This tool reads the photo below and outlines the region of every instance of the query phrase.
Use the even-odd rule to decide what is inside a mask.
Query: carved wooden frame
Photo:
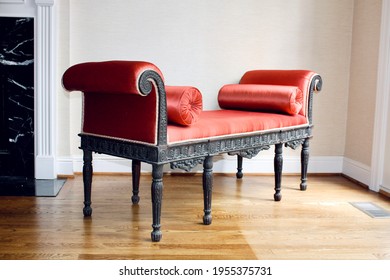
[[[277,131],[254,133],[250,135],[226,137],[219,139],[200,140],[196,142],[175,144],[171,145],[167,144],[167,113],[165,89],[163,81],[159,74],[152,70],[147,70],[140,76],[138,88],[143,95],[147,95],[152,91],[152,87],[157,88],[158,105],[158,118],[157,145],[150,145],[103,137],[80,134],[81,140],[81,148],[84,154],[83,178],[84,182],[84,205],[83,214],[89,217],[92,213],[91,203],[92,167],[92,152],[100,153],[124,158],[132,160],[133,191],[132,202],[136,205],[139,201],[139,188],[140,166],[141,162],[152,164],[152,202],[153,220],[151,237],[152,241],[160,241],[162,236],[161,229],[161,209],[163,185],[163,165],[170,163],[172,168],[180,168],[188,171],[199,164],[203,164],[204,217],[203,222],[208,225],[212,223],[211,209],[213,156],[225,153],[237,156],[237,178],[242,178],[242,157],[251,158],[256,155],[262,150],[269,149],[271,145],[275,145],[275,157],[274,161],[275,179],[275,188],[274,201],[281,201],[281,178],[283,162],[282,151],[283,145],[295,149],[302,145],[301,160],[301,190],[305,190],[307,186],[307,170],[309,155],[309,140],[312,136],[312,109],[313,91],[321,91],[322,81],[320,75],[315,75],[310,82],[307,109],[308,125]]]

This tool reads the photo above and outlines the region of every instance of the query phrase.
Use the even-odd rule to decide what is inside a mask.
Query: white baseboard
[[[94,172],[107,173],[131,173],[131,161],[124,159],[99,155],[95,155],[93,159],[93,168]],[[308,171],[310,173],[342,173],[343,169],[343,157],[331,156],[323,156],[319,157],[310,157]],[[248,160],[249,159],[244,159],[243,166],[243,172],[247,174],[269,174],[274,172],[273,167],[273,156],[265,156]],[[64,157],[58,158],[57,167],[58,174],[68,176],[72,175],[76,172],[82,172],[83,161],[81,155],[80,157],[68,158]],[[218,173],[235,173],[237,168],[236,163],[236,157],[227,157],[217,156],[214,160],[213,172]],[[294,156],[286,156],[283,160],[283,174],[295,174],[300,173],[300,157]],[[151,172],[151,164],[143,164],[141,170],[143,172]],[[180,170],[170,170],[168,163],[165,167],[165,171],[174,172],[185,172]],[[200,165],[191,170],[193,172],[202,172],[202,166]]]
[[[368,186],[370,185],[371,175],[371,168],[368,166],[361,163],[348,158],[344,158],[343,164],[342,173],[353,179],[358,181]]]
[[[354,160],[339,156],[314,156],[309,159],[308,173],[328,173],[343,174],[366,185],[369,185],[371,172],[370,167]],[[131,160],[124,159],[102,155],[94,155],[93,162],[93,168],[94,172],[103,173],[131,173]],[[273,156],[269,155],[251,159],[244,159],[243,166],[243,172],[246,174],[271,174],[274,172],[273,167]],[[59,175],[71,176],[77,172],[82,172],[83,161],[81,156],[70,158],[63,157],[57,159],[57,171]],[[235,173],[237,168],[236,163],[236,157],[232,157],[216,156],[214,159],[213,172],[218,173]],[[283,159],[283,174],[300,174],[300,156],[285,156]],[[150,164],[142,164],[141,172],[146,173],[151,173],[152,169]],[[166,172],[183,173],[186,171],[178,170],[171,170],[168,163],[164,168]],[[199,165],[190,172],[202,173],[202,166]],[[390,193],[390,186],[381,186],[381,189]]]
[[[57,160],[57,169],[58,175],[64,175],[69,176],[73,175],[75,171],[74,166],[74,161],[72,158],[62,157],[58,159]]]
[[[99,156],[93,156],[93,168],[94,172],[105,173],[127,173],[131,172],[131,161],[119,158],[112,157],[106,156]],[[75,173],[82,172],[83,166],[83,160],[81,156],[75,157],[62,157],[58,159],[57,164],[57,170],[59,175],[71,176]]]
[[[389,194],[390,194],[390,186],[386,185],[380,185],[380,190],[381,190]]]
[[[311,173],[342,173],[342,167],[343,157],[310,157],[309,161],[308,172]],[[269,174],[274,172],[274,156],[262,156],[262,157],[250,159],[244,159],[243,164],[243,172],[249,174]],[[283,159],[283,174],[299,174],[301,170],[300,156],[285,156]],[[235,156],[230,158],[214,162],[214,172],[229,173],[236,173],[236,160]]]

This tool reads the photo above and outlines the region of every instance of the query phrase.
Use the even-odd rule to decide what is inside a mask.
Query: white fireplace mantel
[[[56,108],[55,79],[55,49],[54,45],[55,41],[54,29],[54,0],[34,0],[37,6],[35,34],[36,44],[35,66],[36,64],[35,107],[36,116],[35,127],[35,179],[54,179],[57,177],[56,164],[56,143],[55,139],[56,133],[55,129],[56,119],[55,106]]]
[[[55,131],[56,117],[55,70],[56,69],[55,42],[55,13],[54,6],[56,0],[0,0],[0,16],[21,17],[35,17],[35,84],[35,129],[35,179],[57,179],[56,160],[56,129]]]

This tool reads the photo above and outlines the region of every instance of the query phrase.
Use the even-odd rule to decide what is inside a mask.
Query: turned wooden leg
[[[302,145],[301,156],[301,180],[300,189],[303,191],[307,189],[307,175],[309,156],[309,139],[307,138]]]
[[[204,170],[203,171],[203,182],[204,204],[204,212],[203,223],[206,225],[210,225],[212,221],[211,210],[212,195],[213,179],[212,169],[213,167],[213,158],[212,156],[208,156],[204,161],[203,166]]]
[[[276,144],[275,147],[274,167],[275,179],[275,189],[274,200],[276,201],[280,201],[282,197],[281,192],[281,179],[282,175],[283,159],[282,153],[283,151],[283,145],[281,144]]]
[[[132,188],[133,188],[132,192],[133,194],[131,199],[133,204],[138,204],[140,199],[138,194],[139,194],[140,175],[141,162],[138,160],[132,160]]]
[[[163,165],[154,164],[152,171],[152,183],[151,190],[152,202],[153,224],[152,223],[153,230],[151,234],[151,238],[153,242],[157,242],[161,240],[162,234],[160,229],[161,227],[160,221],[161,219],[162,191],[163,193]]]
[[[243,167],[242,169],[243,161],[243,157],[239,155],[237,155],[237,169],[236,178],[239,179],[243,178],[243,171],[242,173]]]
[[[83,150],[83,161],[84,163],[83,168],[83,172],[84,194],[84,205],[83,212],[84,216],[91,216],[92,212],[91,203],[91,196],[92,178],[93,174],[92,159],[92,151],[87,150]]]

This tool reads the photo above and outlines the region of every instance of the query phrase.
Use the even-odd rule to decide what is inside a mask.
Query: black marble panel
[[[7,188],[14,177],[15,183],[21,186],[34,179],[34,22],[33,18],[0,17],[0,188]]]

